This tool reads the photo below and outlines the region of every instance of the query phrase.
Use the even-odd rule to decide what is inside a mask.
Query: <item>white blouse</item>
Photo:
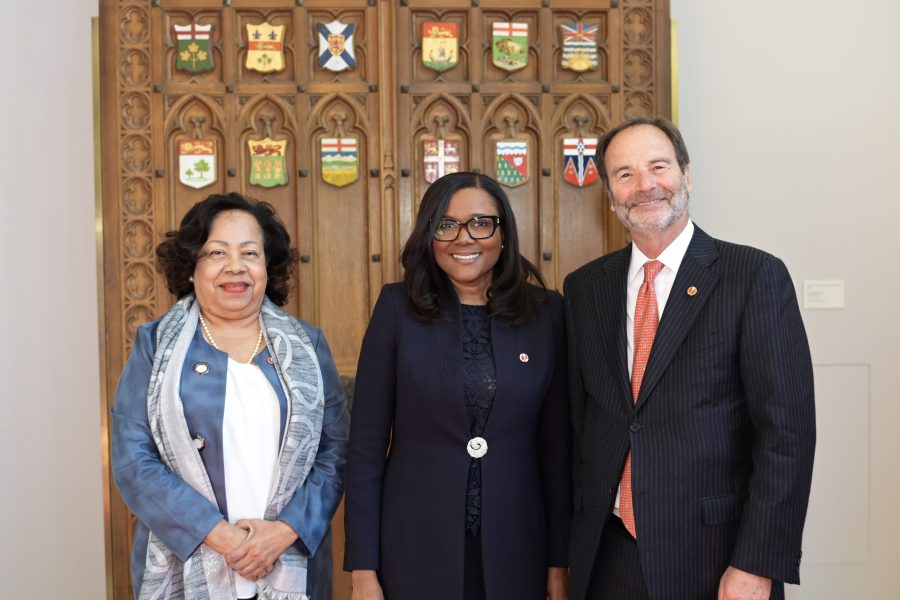
[[[225,485],[229,522],[234,523],[241,519],[263,519],[273,484],[278,458],[280,422],[280,410],[278,398],[272,386],[260,368],[253,364],[240,363],[229,358],[227,371],[223,426],[223,453]],[[257,584],[234,573],[237,598],[252,598],[257,592]]]

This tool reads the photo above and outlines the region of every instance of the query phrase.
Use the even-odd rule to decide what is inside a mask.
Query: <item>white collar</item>
[[[663,251],[657,258],[664,266],[676,274],[690,244],[695,228],[690,218],[683,230]],[[650,260],[632,241],[632,250],[628,273],[628,282],[633,282],[637,276],[643,278],[643,265]]]

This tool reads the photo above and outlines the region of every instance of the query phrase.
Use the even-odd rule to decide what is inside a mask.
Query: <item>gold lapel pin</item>
[[[525,353],[521,353],[519,356],[519,360],[524,363],[526,363],[529,361],[529,357],[528,354]]]
[[[690,286],[687,290],[687,294],[690,296],[694,296],[698,293],[698,289],[694,286]]]

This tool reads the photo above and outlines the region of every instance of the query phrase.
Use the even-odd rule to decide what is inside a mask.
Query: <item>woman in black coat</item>
[[[558,293],[547,290],[537,269],[519,253],[515,220],[503,189],[488,176],[456,172],[431,184],[421,203],[415,227],[401,255],[405,282],[384,286],[363,343],[357,374],[346,485],[346,570],[352,571],[353,600],[553,599],[566,599],[567,534],[570,514],[570,453],[563,303]]]

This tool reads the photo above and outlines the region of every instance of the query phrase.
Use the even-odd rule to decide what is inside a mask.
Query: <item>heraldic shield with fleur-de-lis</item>
[[[247,24],[246,28],[248,40],[245,67],[249,70],[265,73],[278,72],[285,70],[285,63],[283,49],[283,42],[285,26],[277,26],[264,22],[260,24]]]

